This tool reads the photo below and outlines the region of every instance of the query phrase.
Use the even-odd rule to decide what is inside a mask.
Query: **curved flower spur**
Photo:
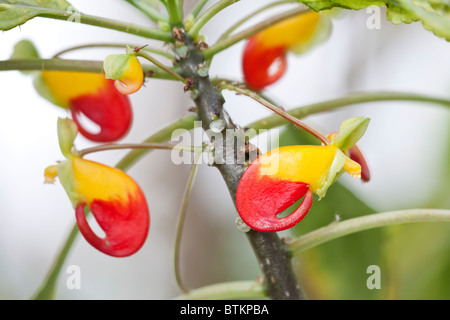
[[[83,159],[73,151],[73,142],[77,133],[77,127],[71,119],[58,119],[58,133],[61,149],[66,159],[57,165],[48,167],[45,171],[46,182],[53,182],[57,175],[69,197],[75,210],[76,219],[81,233],[90,244],[100,251],[108,255],[118,257],[125,257],[134,254],[142,247],[147,237],[150,224],[150,216],[145,196],[135,181],[122,171],[99,163]],[[105,237],[101,238],[92,230],[86,218],[85,208],[89,208],[99,225],[105,233]]]
[[[356,178],[361,178],[361,165],[347,156],[347,150],[355,146],[356,142],[360,139],[366,130],[369,122],[368,118],[357,118],[348,119],[342,123],[339,133],[335,134],[330,144],[326,146],[304,145],[285,146],[271,150],[256,159],[245,171],[238,185],[236,196],[236,204],[239,215],[246,224],[253,229],[266,232],[275,232],[289,229],[301,221],[309,211],[313,202],[313,193],[321,198],[325,196],[328,189],[344,171]],[[290,214],[281,218],[277,216],[298,201],[304,197],[299,207]],[[365,169],[368,175],[368,169],[365,164]],[[365,158],[358,158],[359,162]]]

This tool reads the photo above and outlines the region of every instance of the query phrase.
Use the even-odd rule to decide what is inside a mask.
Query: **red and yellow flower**
[[[287,52],[293,52],[299,54],[306,51],[319,42],[323,40],[328,33],[329,27],[329,17],[317,12],[307,12],[291,18],[276,24],[264,30],[248,39],[244,50],[242,63],[245,80],[248,86],[255,90],[261,90],[280,79],[285,72],[287,65]]]
[[[57,176],[69,197],[75,210],[76,219],[81,233],[90,244],[100,251],[108,255],[116,257],[125,257],[133,254],[139,250],[144,244],[148,234],[150,223],[150,215],[145,196],[136,182],[123,171],[95,162],[83,159],[76,154],[72,152],[72,146],[76,133],[76,127],[69,119],[59,120],[58,129],[61,149],[66,159],[57,165],[48,167],[45,171],[45,182],[53,182]],[[88,208],[105,234],[104,238],[99,236],[91,228],[86,218],[85,211]]]
[[[361,173],[360,165],[348,157],[337,147],[332,145],[328,146],[295,145],[277,148],[266,153],[253,162],[246,170],[239,183],[236,195],[236,205],[240,216],[247,225],[256,230],[267,232],[275,232],[285,230],[292,227],[302,220],[311,208],[313,200],[313,193],[321,198],[325,196],[327,190],[342,173],[346,172],[355,177],[360,177]],[[287,216],[279,218],[277,215],[294,204],[303,197],[304,197],[298,208]]]
[[[116,88],[113,80],[106,79],[105,75],[101,74],[78,72],[44,71],[40,77],[46,88],[40,88],[41,93],[45,90],[43,95],[53,102],[57,105],[70,110],[74,121],[76,122],[81,134],[92,141],[99,142],[112,142],[120,139],[128,133],[132,123],[132,111],[130,102],[127,96],[119,92]],[[85,128],[80,118],[81,113],[93,122],[98,125],[100,129],[98,133],[94,133]]]

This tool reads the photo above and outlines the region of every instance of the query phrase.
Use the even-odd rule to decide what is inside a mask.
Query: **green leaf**
[[[111,54],[105,58],[103,66],[105,73],[106,78],[116,80],[121,79],[128,68],[130,59],[135,55],[129,54]]]
[[[315,11],[321,11],[337,7],[348,9],[357,10],[363,9],[372,6],[385,6],[387,9],[387,18],[394,24],[409,23],[421,21],[425,29],[433,32],[436,36],[444,38],[450,42],[450,2],[446,0],[385,0],[381,1],[375,0],[298,0],[298,2],[305,4]]]
[[[40,58],[39,54],[36,48],[32,42],[28,40],[20,40],[14,47],[14,49],[10,59],[29,59]],[[35,74],[38,72],[34,71],[22,71],[23,74]]]
[[[38,58],[40,57],[38,52],[36,48],[32,42],[28,40],[20,40],[14,47],[14,48],[13,52],[11,56],[11,59],[27,59]]]
[[[72,8],[71,4],[64,0],[0,0],[0,30],[6,31],[23,24],[29,20],[53,10],[62,11],[67,11]]]
[[[72,150],[75,139],[78,133],[78,128],[74,121],[68,118],[62,119],[64,118],[58,118],[57,130],[60,148],[63,154],[66,158],[70,158],[72,155]]]
[[[355,145],[359,141],[366,131],[368,127],[370,120],[369,118],[359,117],[354,117],[341,122],[340,129],[337,135],[333,138],[332,144],[336,146],[343,151],[347,150]]]

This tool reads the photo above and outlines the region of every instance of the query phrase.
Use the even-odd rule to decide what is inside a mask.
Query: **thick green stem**
[[[426,209],[413,209],[406,210],[374,214],[351,219],[340,222],[334,222],[329,225],[313,231],[298,238],[290,240],[288,243],[289,250],[295,255],[313,247],[340,237],[354,233],[375,228],[407,223],[430,222],[450,222],[450,210]]]
[[[10,71],[14,70],[21,71],[72,71],[77,72],[100,73],[104,73],[103,65],[103,61],[80,60],[58,59],[39,59],[15,59],[0,61],[0,71]],[[176,79],[170,74],[155,66],[150,66],[142,65],[145,76],[157,79],[174,80]]]
[[[180,0],[165,0],[163,1],[166,7],[169,17],[169,23],[173,26],[180,26],[183,20],[182,3]]]
[[[255,281],[238,281],[232,282],[222,283],[206,286],[189,292],[183,295],[176,298],[176,300],[216,300],[239,299],[252,299],[263,298],[267,297],[265,293],[263,284]]]
[[[64,11],[48,10],[37,15],[41,17],[84,24],[119,31],[143,37],[150,39],[159,40],[167,42],[172,42],[172,36],[170,32],[138,26],[125,22],[118,21],[101,17],[86,15],[81,13],[75,14],[77,15],[70,20],[70,14]]]
[[[265,291],[270,298],[278,300],[285,299],[303,299],[302,295],[292,268],[290,255],[285,245],[276,233],[268,233],[251,230],[245,233],[252,247],[259,262],[264,275]],[[223,123],[224,127],[221,134],[237,129],[228,118],[223,109],[225,100],[206,74],[198,71],[207,63],[201,53],[186,33],[183,37],[188,51],[187,56],[179,61],[180,74],[192,82],[197,94],[194,100],[198,111],[198,116],[203,128],[211,140],[218,137],[211,131],[211,124],[216,121]],[[226,161],[221,163],[215,162],[214,166],[219,170],[229,190],[232,199],[235,203],[236,190],[239,182],[246,168],[245,164],[238,161]],[[225,158],[235,158],[241,150],[230,150],[227,146],[227,139],[222,137],[223,145],[218,147],[226,151]]]

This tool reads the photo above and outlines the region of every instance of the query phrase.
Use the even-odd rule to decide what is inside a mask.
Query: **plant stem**
[[[59,253],[44,282],[35,295],[32,299],[37,300],[50,300],[54,298],[55,292],[56,283],[61,270],[71,248],[73,243],[75,240],[79,230],[77,225],[75,224],[68,236],[64,245]]]
[[[189,291],[182,280],[180,264],[181,241],[183,229],[187,211],[190,196],[194,182],[197,171],[198,165],[198,160],[202,153],[198,153],[195,158],[194,162],[191,169],[184,193],[179,215],[178,218],[177,228],[175,240],[174,253],[174,262],[175,278],[178,285],[182,292],[187,293]]]
[[[122,48],[126,49],[127,45],[128,46],[132,48],[138,47],[142,47],[142,45],[131,45],[119,43],[95,43],[93,44],[88,44],[71,47],[67,48],[56,53],[53,57],[53,58],[57,58],[63,54],[77,50],[93,48]],[[174,56],[167,52],[166,51],[146,46],[146,47],[140,49],[140,51],[145,51],[157,54],[161,56],[163,56],[169,59],[174,59]]]
[[[78,156],[83,157],[89,154],[98,152],[115,150],[130,149],[150,149],[171,150],[177,150],[191,152],[199,152],[203,151],[203,147],[197,147],[174,145],[170,143],[138,143],[136,144],[129,143],[125,144],[106,144],[84,149],[78,152]]]
[[[257,15],[267,10],[277,6],[292,3],[298,3],[298,1],[296,0],[282,0],[274,2],[273,2],[266,5],[246,16],[239,20],[225,31],[218,39],[217,42],[219,42],[229,37],[231,33],[232,33],[238,28],[246,22],[248,21]]]
[[[146,52],[142,51],[138,51],[136,54],[136,55],[144,58],[153,63],[153,64],[167,73],[173,76],[173,78],[174,78],[184,83],[186,83],[185,79],[175,72],[168,67],[163,64]]]
[[[399,224],[423,222],[450,222],[450,210],[426,209],[412,209],[407,210],[379,213],[355,218],[339,222],[334,222],[327,226],[317,229],[298,238],[290,240],[288,244],[289,249],[294,256],[306,250],[323,243],[343,236],[362,231],[375,228]]]
[[[138,26],[128,23],[105,18],[78,13],[74,19],[70,19],[72,14],[64,11],[52,10],[44,10],[38,14],[40,17],[84,24],[119,31],[143,37],[150,39],[159,40],[166,42],[172,42],[172,36],[170,32]]]
[[[263,21],[249,28],[229,37],[218,42],[206,49],[202,51],[204,57],[207,60],[211,59],[214,55],[230,47],[239,42],[248,38],[269,27],[277,23],[292,17],[310,11],[302,7],[300,8],[293,9],[274,17]]]
[[[442,105],[443,106],[450,107],[450,99],[441,98],[429,96],[410,93],[392,92],[363,92],[359,93],[353,93],[346,96],[335,99],[307,105],[285,111],[296,118],[300,119],[313,114],[331,111],[341,108],[357,104],[385,101],[405,101],[422,102]],[[256,130],[274,128],[286,124],[286,120],[276,116],[270,116],[263,119],[259,120],[245,126]],[[377,104],[373,104],[374,107]]]
[[[197,18],[200,13],[209,0],[198,0],[192,10],[189,15],[193,17],[193,18]]]
[[[178,0],[165,0],[163,1],[166,7],[169,17],[169,21],[172,26],[180,26],[183,20],[182,7],[181,9],[182,3]]]
[[[174,138],[173,134],[175,130],[179,129],[186,130],[190,130],[194,129],[195,123],[197,119],[197,115],[189,115],[165,127],[152,135],[143,141],[143,143],[160,143],[168,141]],[[140,159],[147,154],[150,150],[143,149],[141,150],[134,150],[125,155],[116,165],[116,167],[124,171],[126,171]]]
[[[241,1],[239,0],[221,0],[215,4],[207,10],[200,16],[198,18],[193,24],[189,30],[188,34],[191,38],[195,39],[198,35],[201,30],[208,21],[209,21],[220,12],[227,7],[235,3]]]
[[[168,22],[169,20],[154,8],[150,5],[145,2],[141,1],[129,0],[125,0],[128,2],[138,9],[150,18],[152,21],[157,22],[163,21],[164,22]]]
[[[216,284],[207,286],[197,289],[191,291],[183,295],[176,298],[176,300],[216,300],[239,299],[250,299],[263,298],[267,297],[264,290],[264,286],[262,284],[255,281],[238,281],[234,282],[229,282]]]
[[[299,299],[303,298],[294,273],[292,269],[290,254],[282,240],[278,237],[277,233],[268,233],[251,230],[245,233],[252,247],[259,262],[264,275],[264,287],[267,294],[270,298],[278,300],[285,299]],[[210,128],[211,124],[215,121],[220,120],[226,125],[223,132],[227,129],[236,130],[236,128],[228,118],[223,109],[224,99],[220,92],[214,86],[208,76],[198,72],[199,68],[205,65],[206,61],[201,53],[196,47],[189,35],[185,34],[184,39],[188,54],[179,61],[180,74],[187,78],[191,79],[198,94],[193,101],[196,103],[198,116],[206,133],[212,135]],[[215,163],[214,165],[220,172],[229,190],[232,199],[235,203],[236,188],[246,168],[245,164],[240,164],[237,160],[231,163],[227,161],[224,163]],[[229,150],[226,152],[233,152],[232,156],[236,157],[240,150]],[[223,139],[223,150],[227,150],[227,139]],[[208,137],[212,139],[216,138],[216,135]]]
[[[0,71],[72,71],[77,72],[100,73],[104,73],[103,66],[103,61],[81,60],[57,59],[12,59],[8,60],[0,61]],[[143,65],[143,70],[146,77],[168,80],[175,80],[175,78],[171,75],[157,67],[153,66],[147,66]]]
[[[290,122],[306,131],[314,136],[326,145],[330,145],[330,140],[319,132],[298,119],[269,102],[256,93],[250,90],[243,88],[238,87],[227,83],[220,84],[221,89],[225,89],[229,90],[234,91],[247,96],[258,102],[262,105],[266,107],[277,114],[284,119]]]

